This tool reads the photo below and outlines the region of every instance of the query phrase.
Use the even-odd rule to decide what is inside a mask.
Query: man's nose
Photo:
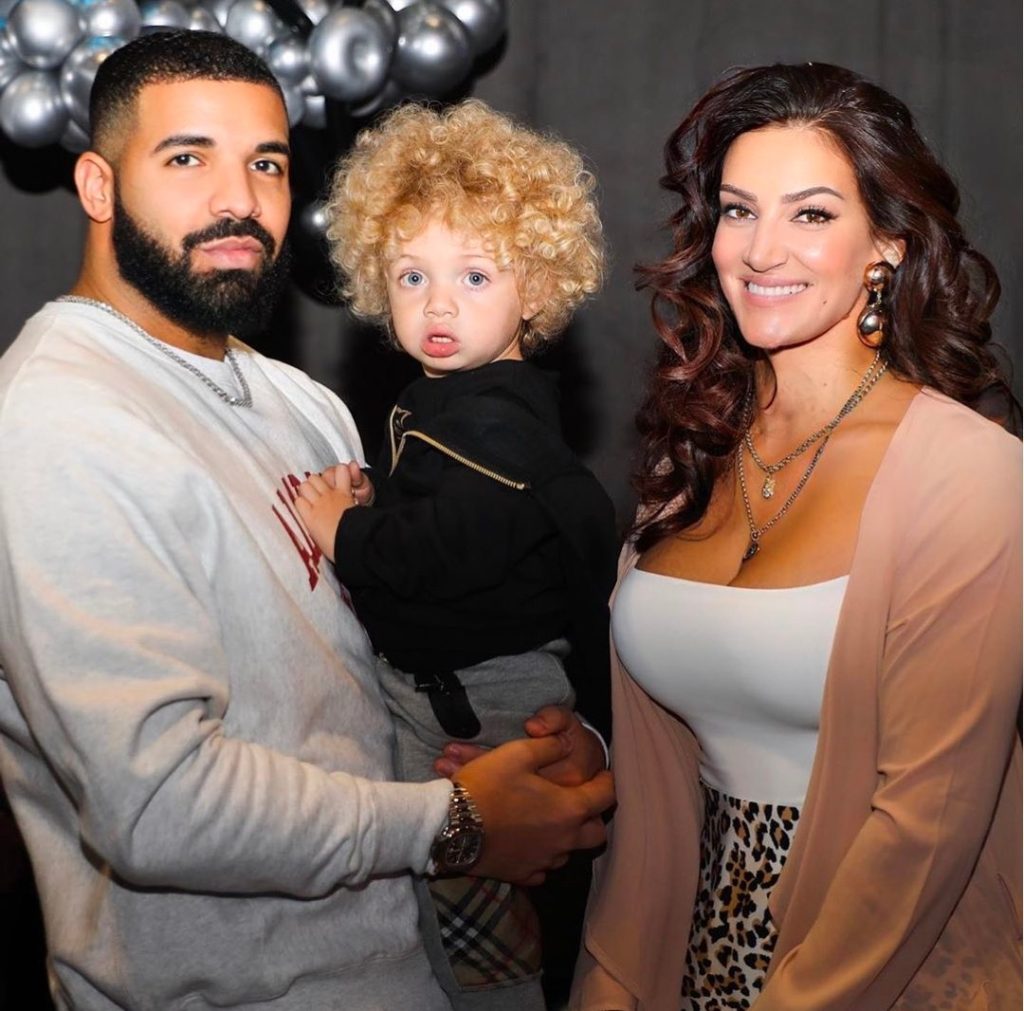
[[[261,208],[254,184],[253,174],[247,168],[241,169],[232,168],[222,170],[217,177],[217,183],[212,199],[211,209],[217,217],[230,217],[241,220],[260,217]]]

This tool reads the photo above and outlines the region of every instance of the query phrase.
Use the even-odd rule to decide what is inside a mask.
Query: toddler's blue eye
[[[410,286],[417,286],[421,284],[423,280],[423,275],[417,271],[409,271],[404,275],[402,279],[404,283]]]
[[[467,280],[471,286],[480,286],[486,283],[487,279],[486,275],[477,271],[472,271],[467,276]]]

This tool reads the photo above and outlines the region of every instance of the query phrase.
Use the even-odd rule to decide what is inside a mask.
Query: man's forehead
[[[268,85],[252,82],[203,78],[150,83],[139,89],[135,129],[150,138],[177,134],[206,137],[215,143],[243,143],[262,144],[272,141],[288,141],[287,111],[279,94]]]

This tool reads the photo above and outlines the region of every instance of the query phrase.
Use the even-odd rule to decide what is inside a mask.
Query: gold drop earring
[[[887,301],[888,289],[894,272],[892,267],[887,261],[879,261],[867,266],[864,276],[864,284],[868,291],[868,301],[858,320],[857,327],[860,340],[868,347],[876,349],[883,343],[889,320]]]

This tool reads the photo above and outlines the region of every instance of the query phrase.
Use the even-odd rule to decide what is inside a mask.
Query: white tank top
[[[797,588],[757,589],[694,582],[633,569],[626,575],[618,591],[612,613],[612,634],[618,655],[636,682],[661,705],[681,717],[695,734],[702,748],[701,776],[709,786],[734,798],[799,806],[804,799],[816,748],[824,681],[848,576]]]

